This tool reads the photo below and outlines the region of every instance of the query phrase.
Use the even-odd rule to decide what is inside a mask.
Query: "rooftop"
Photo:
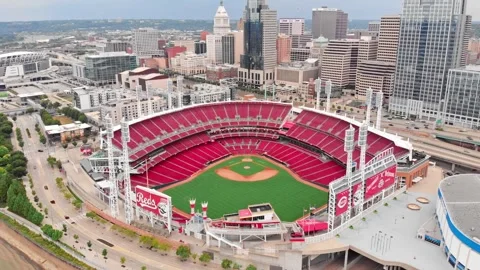
[[[441,193],[449,215],[456,227],[462,231],[466,235],[472,238],[480,239],[480,175],[472,174],[465,174],[461,175],[456,175],[445,178],[440,184],[439,190]]]
[[[96,58],[113,57],[130,56],[134,56],[125,52],[106,52],[108,53],[103,53],[96,55],[87,55],[86,58]]]

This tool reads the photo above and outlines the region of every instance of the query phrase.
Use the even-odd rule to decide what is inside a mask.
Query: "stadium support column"
[[[317,96],[316,99],[316,109],[319,110],[320,110],[320,100],[321,88],[322,80],[319,78],[318,77],[315,81],[315,92]]]
[[[366,119],[367,125],[371,126],[370,125],[371,113],[372,104],[372,100],[373,92],[372,88],[368,88],[366,91],[366,104],[367,108],[366,115]]]
[[[142,87],[139,85],[137,85],[136,88],[137,107],[138,113],[138,118],[141,118],[143,116],[141,102],[141,95]]]
[[[194,216],[195,214],[195,209],[196,199],[191,199],[189,200],[190,206],[190,212],[191,216]]]
[[[110,209],[112,217],[117,218],[118,214],[118,184],[116,178],[116,171],[113,151],[114,149],[112,143],[114,135],[113,132],[113,123],[112,119],[110,115],[106,115],[105,120],[106,124],[107,140],[107,151],[108,163],[109,173],[108,171],[109,176],[108,180],[110,184],[110,190],[109,199]]]
[[[377,114],[376,125],[376,129],[381,130],[381,119],[382,115],[383,99],[383,91],[382,93],[381,91],[376,93],[376,98]]]
[[[330,111],[331,103],[331,98],[332,84],[331,80],[328,80],[326,83],[325,90],[327,97],[326,111],[328,112]]]
[[[351,215],[352,199],[352,185],[351,181],[352,181],[353,158],[353,152],[355,147],[354,142],[354,138],[355,130],[351,125],[349,129],[345,131],[345,140],[344,149],[347,154],[347,170],[345,178],[346,177],[347,178],[349,191],[348,196],[348,209],[345,214],[345,221],[349,220]]]
[[[204,220],[208,219],[207,218],[207,214],[208,202],[202,202],[201,205],[202,205],[203,219]]]
[[[364,194],[365,188],[365,172],[366,154],[367,144],[368,128],[368,124],[364,121],[362,125],[361,126],[360,125],[358,146],[361,148],[360,159],[359,169],[361,173],[361,183],[360,192],[356,207],[356,212],[357,214],[363,211]]]
[[[173,81],[170,79],[168,79],[167,82],[167,106],[168,110],[169,110],[173,109],[172,102],[172,97],[173,85]]]
[[[127,224],[131,224],[133,217],[133,203],[131,183],[130,175],[128,143],[130,140],[129,125],[127,121],[123,117],[121,124],[122,137],[123,159],[123,173],[124,181],[125,203],[124,202],[125,210],[125,215]]]
[[[183,97],[183,85],[184,77],[182,76],[178,76],[177,79],[177,107],[180,108],[183,106],[183,101],[182,103]]]

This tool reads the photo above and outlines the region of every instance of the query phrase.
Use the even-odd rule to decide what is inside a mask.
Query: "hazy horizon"
[[[220,1],[216,0],[203,0],[199,2],[192,0],[177,0],[173,1],[161,0],[138,0],[134,2],[130,0],[47,0],[33,2],[29,0],[0,0],[2,8],[1,22],[28,21],[61,20],[88,20],[111,19],[189,19],[212,20]],[[344,0],[340,2],[336,0],[302,0],[300,4],[296,1],[286,0],[267,1],[270,7],[277,10],[279,18],[296,17],[311,19],[311,9],[323,6],[342,9],[349,14],[349,20],[377,20],[384,15],[401,14],[402,0],[370,0],[366,1],[350,0]],[[231,19],[237,19],[241,17],[247,0],[225,0],[224,4]],[[470,0],[467,7],[467,14],[472,15],[474,21],[480,21],[480,1]]]

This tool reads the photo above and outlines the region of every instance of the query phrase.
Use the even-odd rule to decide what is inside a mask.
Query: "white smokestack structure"
[[[201,205],[202,205],[203,219],[206,220],[207,218],[207,212],[208,206],[208,202],[202,202]]]
[[[372,88],[368,88],[366,91],[366,103],[367,107],[366,118],[367,125],[371,126],[370,125],[371,114],[372,102],[373,92]]]
[[[326,81],[325,92],[327,96],[327,98],[326,111],[328,112],[330,111],[331,103],[331,98],[330,100],[332,89],[332,84],[331,80]]]
[[[172,103],[172,99],[173,85],[173,81],[170,79],[168,79],[167,82],[167,109],[170,110],[173,108]]]
[[[317,96],[316,101],[316,109],[319,110],[320,110],[320,102],[321,88],[322,80],[319,78],[318,77],[315,81],[315,92]]]
[[[190,211],[191,209],[190,213],[192,217],[193,216],[195,215],[195,211],[196,199],[191,199],[189,200],[190,206]]]
[[[376,97],[377,115],[376,125],[376,129],[381,130],[381,119],[382,115],[383,99],[383,92],[379,91],[381,92],[377,92]]]

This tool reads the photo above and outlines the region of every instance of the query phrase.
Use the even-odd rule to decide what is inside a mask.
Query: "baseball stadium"
[[[361,161],[361,148],[354,145],[351,151],[351,167],[347,166],[349,156],[345,149],[345,135],[347,130],[351,130],[353,142],[358,140],[361,123],[343,116],[309,109],[294,110],[292,104],[254,101],[231,101],[205,104],[198,104],[172,110],[129,122],[129,143],[123,144],[120,126],[113,131],[112,144],[115,148],[125,150],[122,145],[127,145],[130,167],[131,186],[145,186],[162,192],[172,197],[174,215],[188,219],[192,213],[191,199],[208,203],[208,219],[221,219],[250,205],[269,204],[273,208],[278,219],[290,222],[298,220],[317,212],[326,211],[330,184],[346,175],[347,170],[356,171]],[[409,144],[397,137],[371,128],[367,133],[366,142],[367,146],[363,162],[367,163],[388,149],[398,159],[410,154]]]

